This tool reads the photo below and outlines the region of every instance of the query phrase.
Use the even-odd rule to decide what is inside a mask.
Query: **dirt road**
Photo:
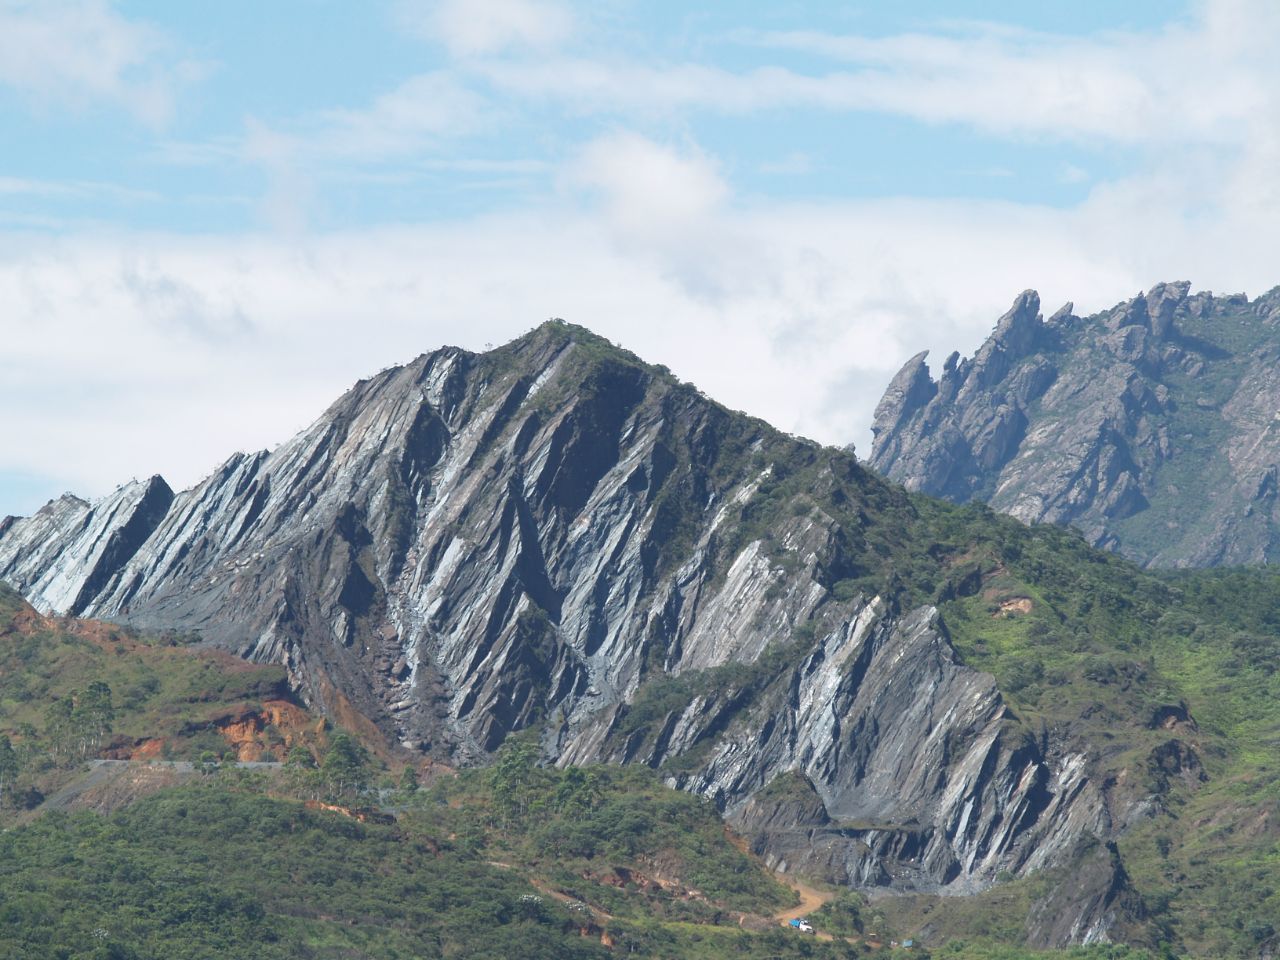
[[[798,905],[776,913],[773,917],[785,926],[789,926],[792,919],[803,918],[834,898],[834,894],[822,892],[790,876],[776,875],[779,880],[796,891],[800,898]],[[815,931],[816,939],[829,941],[835,939],[832,935],[821,931]]]

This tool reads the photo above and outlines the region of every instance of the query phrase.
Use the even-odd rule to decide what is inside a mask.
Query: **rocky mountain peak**
[[[1043,329],[1043,323],[1040,314],[1040,299],[1037,291],[1029,289],[1022,292],[1015,300],[1012,306],[998,321],[991,338],[1014,356],[1023,356],[1033,348]]]
[[[1272,428],[1274,410],[1280,408],[1280,381],[1271,360],[1280,355],[1280,317],[1273,292],[1252,302],[1240,295],[1217,297],[1182,281],[1160,284],[1092,317],[1076,318],[1070,303],[1044,323],[1037,318],[1038,298],[1023,292],[971,360],[949,361],[936,385],[917,357],[892,381],[876,414],[871,466],[912,489],[960,501],[980,499],[1025,521],[1074,524],[1093,544],[1118,550],[1142,562],[1179,565],[1267,562],[1280,554],[1280,525],[1266,479],[1280,462],[1280,435]],[[910,381],[914,406],[902,403],[904,376]]]
[[[1081,842],[1111,836],[1134,800],[1114,795],[1070,729],[1031,731],[1009,708],[992,677],[962,663],[930,603],[909,588],[899,571],[931,555],[915,500],[844,453],[795,438],[715,404],[692,387],[582,328],[552,321],[484,355],[448,346],[358,382],[309,427],[273,451],[234,455],[200,483],[175,495],[157,477],[93,503],[68,502],[0,528],[0,577],[26,591],[43,611],[69,611],[182,634],[258,662],[280,663],[306,703],[405,752],[461,764],[484,763],[514,732],[535,729],[548,763],[639,762],[663,770],[669,784],[711,799],[771,863],[810,868],[834,882],[954,894],[982,890],[999,876],[1071,861]],[[969,362],[948,361],[938,386],[918,356],[881,408],[894,434],[938,406],[1013,381],[1030,398],[1048,382],[1033,362],[1046,336],[1031,292],[1002,319],[989,350]],[[1106,933],[1111,899],[1082,899],[1076,929]],[[1012,418],[973,451],[996,460],[1019,428]]]
[[[909,359],[891,381],[875,411],[875,424],[872,431],[876,433],[891,431],[927,403],[937,392],[937,386],[930,376],[926,361],[929,351],[925,350]],[[953,370],[956,354],[947,360]]]
[[[1171,334],[1174,314],[1187,298],[1192,284],[1188,281],[1179,281],[1172,283],[1161,283],[1152,288],[1146,296],[1149,324],[1152,333],[1160,340],[1167,339]]]

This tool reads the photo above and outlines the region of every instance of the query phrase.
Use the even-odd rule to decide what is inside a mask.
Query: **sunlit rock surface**
[[[875,573],[877,537],[893,537],[914,509],[903,491],[863,470],[851,455],[780,434],[576,328],[554,322],[489,355],[445,348],[357,384],[312,426],[274,451],[233,457],[202,483],[173,497],[159,479],[125,488],[98,504],[65,498],[0,530],[0,573],[42,607],[178,631],[257,661],[282,662],[305,699],[341,718],[356,710],[394,741],[457,763],[481,762],[513,732],[537,725],[548,759],[561,763],[620,762],[659,766],[673,785],[712,798],[770,863],[868,887],[960,893],[981,890],[1005,870],[1015,874],[1069,859],[1081,841],[1109,837],[1117,827],[1089,758],[1056,732],[1031,733],[1009,713],[992,678],[960,664],[931,607],[901,610],[867,590],[833,589]],[[1069,930],[1106,931],[1094,899]],[[1010,337],[1024,337],[1024,317],[1012,320]],[[921,392],[914,374],[902,396]]]

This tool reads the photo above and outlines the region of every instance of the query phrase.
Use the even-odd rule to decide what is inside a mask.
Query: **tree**
[[[14,748],[20,768],[34,767],[42,757],[43,751],[40,745],[40,735],[36,727],[31,722],[23,722],[17,727],[18,743]]]
[[[4,797],[12,795],[20,769],[20,763],[16,752],[7,736],[0,736],[0,801],[3,801]]]
[[[57,761],[70,754],[72,746],[74,699],[74,693],[70,696],[56,699],[49,703],[44,712],[44,731],[53,759]]]
[[[404,767],[400,779],[399,788],[403,793],[410,794],[416,793],[419,788],[419,782],[416,769],[411,765]]]
[[[91,752],[97,753],[106,735],[110,733],[114,718],[111,688],[101,680],[92,682],[85,692],[77,698],[71,720],[77,728],[79,751],[82,759]]]
[[[330,793],[340,796],[358,795],[367,788],[369,776],[367,750],[348,734],[338,734],[333,738],[321,764],[320,771]]]
[[[594,809],[601,797],[600,772],[593,770],[585,770],[580,767],[572,766],[566,769],[556,791],[555,798],[556,809],[560,812],[580,811],[584,812]]]
[[[286,761],[286,766],[307,769],[314,769],[316,765],[314,757],[309,749],[301,744],[295,744],[289,751]]]
[[[299,742],[290,749],[285,764],[286,781],[293,792],[317,801],[324,791],[320,781],[320,774],[311,750]]]
[[[523,819],[532,801],[536,785],[536,762],[538,758],[538,749],[535,744],[527,740],[516,740],[504,746],[494,767],[491,776],[494,799],[506,822]]]
[[[55,761],[76,758],[82,760],[92,753],[97,753],[106,737],[110,732],[115,718],[110,686],[101,680],[92,682],[84,692],[72,690],[68,696],[52,701],[45,710],[45,734]]]

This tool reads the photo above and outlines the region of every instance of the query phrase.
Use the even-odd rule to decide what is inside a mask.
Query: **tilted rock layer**
[[[871,466],[910,489],[962,502],[977,498],[1026,522],[1044,521],[1075,526],[1093,543],[1151,566],[1194,566],[1268,563],[1280,558],[1280,287],[1257,299],[1190,292],[1188,282],[1162,284],[1104,313],[1086,318],[1074,316],[1070,303],[1044,321],[1035,292],[1024,292],[971,360],[949,356],[935,382],[921,354],[912,358],[894,378],[876,411]]]
[[[666,770],[672,784],[714,799],[770,861],[863,885],[960,893],[985,888],[999,875],[1068,861],[1079,846],[1117,831],[1105,779],[1066,732],[1030,734],[1011,714],[990,676],[960,664],[931,607],[901,611],[866,587],[914,516],[913,500],[842,453],[789,437],[713,403],[692,388],[577,328],[555,322],[484,356],[448,347],[358,384],[307,430],[272,452],[234,457],[200,485],[173,496],[160,479],[126,487],[95,505],[67,497],[0,529],[0,576],[49,609],[186,632],[251,659],[284,663],[304,697],[345,721],[352,708],[402,745],[456,762],[481,762],[514,731],[537,726],[548,758],[560,763],[641,762]],[[1071,929],[1103,938],[1112,901],[1097,898]]]

